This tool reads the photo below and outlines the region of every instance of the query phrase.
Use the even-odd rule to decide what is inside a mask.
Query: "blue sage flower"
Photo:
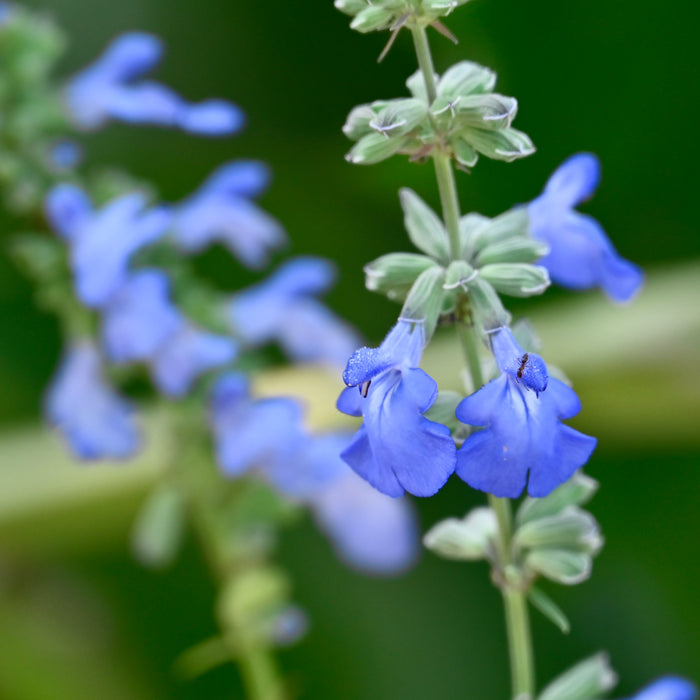
[[[122,459],[130,456],[139,448],[140,438],[131,406],[114,392],[102,375],[100,356],[96,348],[89,342],[79,342],[68,348],[59,369],[48,390],[45,402],[45,411],[49,422],[59,429],[76,457],[87,460],[110,458]]]
[[[643,273],[637,266],[619,256],[599,223],[591,217],[575,211],[574,207],[591,196],[598,185],[600,174],[599,160],[592,154],[582,153],[573,156],[563,163],[550,178],[542,194],[527,206],[532,236],[546,243],[551,251],[538,262],[547,268],[553,281],[565,287],[580,290],[599,286],[613,301],[628,302],[639,290],[643,282]]]
[[[185,395],[199,376],[211,370],[230,363],[237,355],[237,346],[230,338],[204,331],[183,320],[175,332],[168,336],[165,342],[151,359],[150,364],[153,381],[160,391],[170,397],[177,398]]]
[[[419,552],[418,529],[414,512],[405,498],[391,498],[379,492],[354,473],[340,458],[340,453],[348,443],[349,436],[345,434],[332,434],[312,437],[303,460],[306,464],[306,475],[312,477],[306,485],[314,484],[307,493],[306,500],[319,526],[329,537],[340,559],[352,567],[366,573],[384,575],[394,575],[404,571],[414,564]]]
[[[228,373],[218,378],[212,390],[210,400],[210,421],[215,441],[217,461],[223,472],[229,476],[238,476],[252,469],[277,468],[278,463],[291,463],[307,441],[302,422],[302,409],[298,402],[289,398],[276,398],[254,399],[250,396],[249,380],[242,374]]]
[[[133,82],[160,62],[163,49],[161,41],[156,37],[145,33],[131,32],[122,35],[113,41],[96,61],[73,77],[65,87],[66,102],[70,115],[79,127],[86,130],[98,129],[111,119],[136,124],[151,124],[179,128],[192,133],[211,136],[227,135],[237,131],[243,124],[243,114],[235,105],[222,100],[209,100],[196,104],[189,104],[173,91],[158,83],[149,81]]]
[[[418,496],[431,496],[441,488],[455,469],[455,446],[448,427],[429,420],[423,415],[435,401],[438,392],[436,382],[418,367],[424,344],[424,334],[421,325],[399,320],[378,349],[361,348],[352,355],[342,376],[348,388],[340,394],[337,404],[338,410],[353,416],[363,416],[364,423],[342,454],[343,459],[361,476],[381,492],[396,497],[407,491]]]
[[[170,217],[168,210],[162,207],[147,209],[145,195],[136,192],[117,198],[100,210],[94,210],[86,194],[79,187],[61,183],[50,190],[45,201],[45,209],[48,220],[57,233],[66,240],[69,246],[77,296],[87,307],[102,308],[126,281],[128,262],[131,255],[142,247],[158,239],[168,228]]]
[[[269,178],[268,170],[261,163],[248,161],[227,163],[214,172],[197,191],[176,207],[173,225],[174,239],[181,249],[187,252],[196,252],[218,242],[226,246],[236,258],[249,267],[257,269],[265,266],[271,251],[278,248],[286,242],[286,235],[279,222],[249,200],[265,191]]]
[[[523,352],[508,328],[502,328],[493,333],[492,346],[501,375],[465,399],[456,408],[456,417],[464,423],[485,428],[469,436],[457,454],[457,474],[472,487],[500,497],[517,498],[527,483],[529,496],[542,498],[570,478],[576,470],[585,464],[596,445],[597,440],[562,424],[559,420],[571,418],[580,411],[580,401],[572,389],[559,380],[548,377],[545,363],[537,354]]]
[[[185,322],[182,316],[169,299],[169,281],[167,275],[159,270],[151,269],[144,269],[132,274],[105,307],[102,319],[102,344],[106,354],[112,361],[119,362],[146,361],[151,360],[166,341],[176,333]]]
[[[695,700],[697,697],[697,689],[694,684],[683,678],[668,676],[659,679],[644,688],[637,694],[633,696],[630,700]]]
[[[285,263],[263,282],[235,296],[229,307],[229,315],[235,334],[245,342],[255,346],[276,340],[289,358],[303,362],[323,362],[336,366],[343,366],[349,356],[359,345],[358,337],[349,326],[338,318],[314,297],[328,289],[334,281],[335,271],[331,263],[320,258],[300,257]]]

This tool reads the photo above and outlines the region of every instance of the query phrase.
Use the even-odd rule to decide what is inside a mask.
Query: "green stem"
[[[513,565],[511,541],[512,535],[512,522],[510,501],[489,495],[489,502],[496,515],[498,524],[498,550],[502,581],[500,581],[504,602],[510,661],[512,673],[512,687],[513,697],[519,700],[534,697],[534,664],[526,592],[508,580],[508,570]],[[433,157],[445,224],[449,235],[451,260],[461,259],[461,249],[459,233],[460,209],[455,177],[450,157],[440,149],[434,149]],[[419,66],[422,73],[429,103],[435,100],[437,93],[434,68],[427,35],[424,26],[413,26],[412,33]],[[478,353],[477,339],[473,327],[462,325],[459,332],[460,339],[475,390],[484,384],[483,374]],[[469,320],[468,301],[459,313],[461,322]]]
[[[526,591],[508,581],[508,568],[512,563],[512,549],[511,545],[512,523],[510,503],[509,499],[499,498],[489,495],[489,502],[497,518],[499,534],[498,551],[503,581],[500,582],[504,602],[510,662],[512,674],[512,690],[513,698],[533,698],[535,689],[534,670],[534,662]]]

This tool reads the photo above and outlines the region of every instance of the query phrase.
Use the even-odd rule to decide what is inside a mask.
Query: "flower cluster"
[[[103,188],[77,185],[69,175],[49,188],[43,202],[45,218],[56,235],[53,239],[25,241],[26,256],[49,292],[50,306],[61,315],[68,337],[66,353],[47,393],[45,405],[47,420],[59,430],[76,456],[85,460],[130,458],[143,444],[133,406],[116,392],[112,380],[145,366],[157,391],[173,400],[194,393],[209,404],[209,424],[192,430],[196,441],[208,443],[207,429],[212,434],[219,469],[229,479],[254,472],[286,499],[307,507],[333,542],[341,558],[362,571],[389,574],[405,569],[416,559],[418,539],[413,514],[406,502],[386,498],[356,476],[339,456],[350,440],[343,434],[312,435],[304,426],[301,404],[290,398],[253,398],[249,378],[235,367],[237,358],[269,343],[277,343],[291,361],[323,363],[339,368],[359,344],[356,333],[317,299],[332,286],[336,274],[332,264],[320,258],[302,257],[283,262],[267,279],[236,293],[214,291],[200,283],[187,257],[219,242],[244,266],[256,270],[267,266],[272,253],[286,243],[287,235],[279,223],[254,202],[270,182],[268,168],[255,161],[232,161],[217,168],[195,192],[176,203],[156,203],[144,189],[128,185],[105,196]],[[115,40],[96,63],[71,78],[64,90],[64,106],[76,127],[94,130],[113,120],[178,127],[196,134],[221,135],[234,132],[243,121],[239,109],[219,99],[192,106],[160,84],[136,80],[157,62],[162,50],[159,40],[147,34],[130,33]],[[155,495],[152,508],[161,508]]]
[[[560,422],[579,413],[581,404],[571,387],[549,376],[544,361],[529,348],[522,349],[507,326],[510,319],[497,293],[526,296],[543,292],[551,279],[574,289],[600,286],[616,301],[627,301],[642,285],[642,275],[637,267],[618,256],[595,220],[569,209],[591,192],[597,182],[597,162],[592,155],[575,156],[555,172],[542,195],[526,207],[518,207],[494,219],[469,214],[460,221],[460,259],[451,259],[448,233],[438,216],[409,189],[400,193],[409,237],[423,253],[390,253],[366,266],[367,287],[404,303],[399,322],[376,351],[364,347],[350,357],[343,378],[348,387],[337,402],[341,412],[364,417],[364,424],[343,456],[357,472],[385,494],[400,495],[404,490],[425,497],[439,490],[453,471],[472,487],[503,497],[518,497],[526,486],[530,496],[543,497],[565,481],[588,460],[597,442]],[[438,396],[436,383],[419,368],[421,352],[440,319],[462,310],[467,299],[471,320],[492,352],[499,375],[456,405],[457,420],[482,429],[471,433],[456,452],[449,429],[425,416]]]

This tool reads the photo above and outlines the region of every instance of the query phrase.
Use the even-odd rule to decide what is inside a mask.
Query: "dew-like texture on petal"
[[[596,440],[562,424],[559,420],[573,417],[580,405],[574,391],[558,380],[550,378],[547,389],[538,395],[507,374],[503,374],[460,402],[456,411],[457,418],[464,423],[485,427],[468,438],[457,453],[457,474],[472,487],[500,497],[516,498],[523,492],[529,475],[528,492],[532,497],[543,497],[570,478],[576,470],[585,464],[596,445]]]
[[[426,373],[417,368],[423,343],[421,333],[410,333],[411,323],[399,322],[378,349],[363,348],[351,357],[342,378],[351,386],[358,386],[361,397],[360,410],[365,422],[341,456],[358,474],[383,493],[396,497],[407,491],[418,496],[431,496],[442,487],[455,469],[455,446],[448,427],[429,420],[422,415],[434,402],[437,396],[437,385]],[[338,401],[338,408],[356,416],[357,408],[346,388]]]
[[[174,223],[174,238],[179,247],[186,252],[196,252],[218,242],[227,247],[235,257],[245,265],[254,269],[262,268],[267,262],[271,252],[286,243],[286,234],[276,220],[252,202],[249,198],[262,191],[267,177],[261,168],[250,162],[229,163],[216,170],[200,188],[176,207]]]
[[[77,186],[68,184],[58,184],[49,191],[44,202],[44,210],[48,221],[52,228],[65,240],[71,240],[79,229],[92,215],[93,207],[87,195]]]
[[[407,500],[390,498],[374,489],[348,469],[346,474],[321,491],[312,499],[311,506],[318,524],[327,534],[333,543],[339,557],[349,565],[365,573],[381,575],[397,575],[415,563],[419,553],[418,527],[413,512]]]
[[[333,282],[335,269],[328,261],[318,258],[303,257],[295,259],[283,265],[266,280],[234,297],[229,307],[229,315],[232,327],[236,335],[248,344],[257,345],[268,342],[277,342],[290,359],[303,362],[323,362],[341,367],[359,343],[357,335],[350,326],[337,317],[313,296],[326,290]]]
[[[233,361],[237,351],[235,343],[227,337],[206,332],[185,323],[173,334],[152,359],[151,370],[154,382],[160,391],[171,397],[180,397],[186,394],[198,377],[208,371]]]
[[[591,217],[576,212],[573,207],[592,194],[599,180],[599,167],[597,159],[590,154],[578,154],[565,162],[553,175],[542,194],[528,205],[528,211],[532,236],[546,243],[551,251],[538,262],[549,271],[553,281],[565,287],[578,290],[587,289],[598,286],[614,301],[622,303],[630,300],[639,290],[643,283],[643,273],[639,268],[619,255],[598,222]]]
[[[169,282],[166,274],[158,270],[145,269],[132,275],[104,309],[102,328],[102,344],[106,354],[112,361],[118,362],[143,361],[150,360],[167,339],[175,334],[185,322],[182,316],[169,299]]]
[[[276,470],[279,464],[290,464],[306,443],[302,422],[302,409],[297,401],[287,398],[268,398],[255,400],[250,397],[247,379],[241,375],[230,373],[218,379],[213,388],[210,403],[210,420],[216,444],[217,463],[227,476],[237,476],[253,468]]]
[[[159,62],[162,52],[162,45],[159,39],[149,34],[135,32],[124,34],[113,41],[95,62],[74,76],[66,85],[65,96],[68,111],[78,127],[87,130],[98,129],[111,119],[134,124],[149,124],[180,128],[191,133],[209,136],[229,135],[240,129],[244,121],[243,113],[237,106],[223,100],[209,100],[196,104],[190,104],[168,87],[152,81],[134,82]]]
[[[628,700],[695,700],[698,696],[697,687],[692,683],[684,678],[668,676],[661,678],[647,686]]]
[[[133,455],[140,447],[140,438],[131,406],[124,400],[106,383],[102,374],[100,357],[95,347],[86,341],[72,346],[68,349],[48,390],[45,400],[46,419],[59,430],[76,456],[85,460],[108,459],[122,459]]]

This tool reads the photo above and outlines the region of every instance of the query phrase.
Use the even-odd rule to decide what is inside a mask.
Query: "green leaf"
[[[511,316],[504,308],[497,293],[488,281],[478,275],[467,284],[467,288],[472,309],[478,326],[485,332],[510,325]]]
[[[433,259],[423,255],[414,253],[391,253],[380,257],[368,264],[364,268],[366,289],[382,293],[390,299],[403,302],[418,276],[427,269],[438,265]]]
[[[403,307],[400,316],[401,320],[409,320],[422,323],[424,327],[425,337],[425,343],[429,342],[433,334],[442,310],[445,293],[443,286],[445,278],[445,272],[443,268],[436,266],[428,269],[421,273],[411,288]]]
[[[607,654],[600,653],[579,663],[559,676],[548,685],[537,698],[537,700],[597,700],[617,685],[617,675],[610,666]]]
[[[455,136],[450,141],[450,145],[452,149],[453,156],[457,163],[467,169],[473,168],[476,164],[479,156],[475,149],[460,136]]]
[[[373,131],[369,125],[376,116],[376,111],[368,104],[364,104],[356,107],[351,110],[342,129],[343,133],[350,139],[356,141]]]
[[[368,165],[380,162],[396,154],[402,147],[405,143],[405,138],[391,138],[381,133],[374,132],[367,135],[360,139],[345,157],[348,162],[355,164]]]
[[[556,582],[567,585],[574,585],[580,583],[590,577],[592,565],[591,556],[587,554],[563,549],[536,549],[529,552],[525,558],[525,564],[526,568],[538,573]]]
[[[437,89],[440,97],[452,100],[459,96],[465,96],[473,94],[481,94],[492,91],[496,82],[496,74],[489,69],[476,63],[468,61],[463,61],[456,64],[447,70],[439,81]]]
[[[567,507],[572,505],[581,506],[588,502],[598,489],[599,485],[597,481],[586,475],[581,471],[577,471],[572,478],[543,498],[526,498],[518,509],[516,517],[516,523],[519,527],[530,521],[550,516],[559,513]]]
[[[410,239],[415,246],[427,254],[446,264],[449,258],[449,237],[442,220],[416,193],[406,187],[400,190],[401,203],[404,211],[404,223]]]
[[[483,507],[472,510],[464,519],[448,518],[438,523],[429,530],[424,537],[423,542],[426,547],[441,557],[454,560],[469,561],[492,558],[493,547],[492,543],[496,535],[497,525],[494,513],[490,508]]]
[[[550,284],[549,273],[545,267],[520,263],[499,263],[485,265],[479,269],[479,274],[499,292],[513,297],[527,297],[543,293]]]
[[[394,17],[394,12],[378,5],[376,6],[369,6],[359,12],[350,24],[351,29],[364,33],[388,28],[392,24]]]
[[[530,155],[535,152],[535,148],[528,136],[521,131],[511,128],[500,129],[492,131],[481,128],[466,128],[461,133],[462,137],[467,141],[479,152],[492,159],[510,162]]]
[[[575,506],[568,506],[559,513],[530,521],[520,526],[516,531],[513,542],[520,548],[546,548],[577,550],[592,554],[597,553],[602,545],[602,540],[598,523],[591,514]]]
[[[553,600],[537,587],[531,586],[528,592],[528,598],[531,604],[536,608],[556,626],[564,634],[568,634],[571,628],[569,621],[565,614]]]
[[[483,95],[471,95],[458,98],[455,102],[450,103],[455,115],[455,123],[458,127],[465,128],[474,127],[491,130],[503,129],[510,126],[517,113],[518,104],[516,99],[498,94],[485,94]],[[433,114],[440,105],[433,105]]]
[[[475,256],[474,264],[478,267],[490,264],[507,263],[515,263],[530,264],[540,259],[549,252],[549,247],[546,243],[527,237],[512,237],[486,246]]]

